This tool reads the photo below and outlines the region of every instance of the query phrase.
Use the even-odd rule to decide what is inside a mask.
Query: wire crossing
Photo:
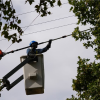
[[[28,26],[27,26],[23,32],[25,32],[26,29],[37,19],[40,14],[31,22],[32,23]],[[5,50],[5,51],[11,47],[13,43]]]
[[[41,32],[53,29],[59,28],[67,26],[74,24],[75,24],[77,23],[73,23],[69,24],[56,27],[50,28],[47,29],[34,32],[21,35],[23,36],[35,33]],[[1,39],[0,41],[6,40],[8,39]]]
[[[18,16],[30,13],[35,12],[36,12],[35,9],[34,11],[30,11],[25,13],[22,13],[15,16]],[[62,5],[68,4],[68,1],[67,3],[63,3]],[[58,6],[59,5],[55,5],[54,7]],[[50,8],[52,7],[47,7]]]
[[[31,25],[29,26],[33,26],[46,23],[55,21],[68,18],[71,17],[75,16],[73,15],[71,16],[63,17],[61,18],[48,21],[40,23],[34,24],[35,25]],[[20,28],[23,28],[28,27],[26,26],[22,27]]]
[[[28,26],[20,27],[23,28],[24,28],[37,25],[44,24],[50,22],[54,22],[55,21],[64,19],[69,18],[75,16],[73,15],[71,16],[69,16],[56,19],[52,20],[39,23],[31,25],[33,23],[31,22],[32,23]],[[13,30],[8,30],[11,31]],[[38,17],[38,16],[37,15],[37,17]]]
[[[24,31],[36,20],[40,14],[31,22],[31,24],[30,25],[26,27]],[[12,44],[5,50],[5,51],[9,48],[10,48]],[[64,3],[62,5],[66,4],[68,3]],[[11,3],[12,3],[12,2],[11,1]],[[13,7],[13,4],[12,5]],[[57,5],[56,4],[56,6],[57,6]],[[50,6],[50,8],[51,8],[51,7]]]
[[[34,32],[30,33],[24,34],[22,36],[31,34],[41,32],[53,29],[59,28],[67,26],[74,24],[75,24],[77,23],[73,23],[69,24],[60,26],[47,29]]]

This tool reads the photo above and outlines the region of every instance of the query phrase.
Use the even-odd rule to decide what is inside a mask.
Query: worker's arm
[[[45,48],[41,49],[39,49],[39,53],[43,53],[47,51],[47,49],[48,51],[51,46],[52,40],[50,38],[49,42]]]
[[[30,57],[34,57],[36,53],[37,54],[40,54],[46,52],[48,49],[49,51],[49,49],[51,46],[52,40],[49,40],[49,42],[45,48],[41,49],[36,49],[36,51],[34,51],[34,54],[31,50],[33,49],[27,49],[27,55]]]

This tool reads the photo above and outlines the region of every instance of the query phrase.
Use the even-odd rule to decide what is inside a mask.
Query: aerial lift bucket
[[[44,93],[44,67],[43,58],[43,54],[36,54],[37,59],[29,62],[23,66],[24,72],[24,76],[23,74],[24,78],[25,86],[25,90],[27,95],[35,94],[39,94]],[[28,56],[21,56],[20,59],[22,63],[27,57]]]

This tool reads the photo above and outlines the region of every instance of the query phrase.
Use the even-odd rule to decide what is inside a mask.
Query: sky
[[[25,91],[24,80],[23,80],[10,90],[9,91],[4,88],[1,94],[0,100],[66,100],[66,98],[70,98],[72,94],[73,95],[76,95],[76,93],[72,88],[72,79],[76,79],[77,71],[77,66],[78,56],[80,56],[83,58],[89,58],[91,62],[94,61],[94,56],[95,52],[90,48],[86,50],[84,46],[83,48],[83,42],[77,41],[76,42],[74,38],[70,36],[69,37],[55,41],[53,41],[51,47],[48,51],[43,54],[44,56],[44,61],[45,79],[45,83],[44,94],[28,95],[26,95]],[[30,25],[34,25],[27,28],[24,32],[24,34],[27,34],[21,37],[23,41],[19,43],[15,43],[12,45],[11,41],[5,40],[1,40],[5,38],[1,37],[0,38],[0,49],[3,51],[7,50],[6,52],[24,47],[28,46],[31,41],[34,40],[40,43],[41,42],[47,41],[50,39],[54,39],[62,36],[71,34],[74,30],[74,28],[78,26],[77,24],[73,24],[72,23],[77,23],[77,17],[75,17],[73,12],[69,12],[71,5],[69,5],[67,0],[61,0],[63,5],[63,3],[68,3],[66,4],[65,4],[60,7],[56,6],[53,8],[49,8],[49,9],[52,13],[52,14],[45,17],[36,17],[39,15],[35,12],[27,13],[27,14],[21,14],[32,11],[36,10],[34,8],[34,7],[38,2],[39,4],[39,0],[35,0],[35,2],[33,5],[25,4],[25,0],[12,0],[13,6],[16,10],[16,16],[17,14],[20,20],[21,18],[21,22],[20,27],[29,26],[32,21],[36,18],[36,20]],[[20,63],[20,57],[24,55],[26,55],[26,49],[13,53],[14,54],[9,54],[3,57],[0,61],[0,77],[2,80],[2,77],[10,71]],[[23,74],[23,68],[22,68],[17,72],[10,78],[9,79],[11,83],[21,75]],[[79,26],[81,31],[90,28],[90,24],[85,26],[79,25]],[[64,19],[63,19],[50,22],[36,25],[33,24],[35,24],[53,20],[63,18]],[[46,42],[45,44],[39,45],[38,48],[42,48],[46,46],[47,44]],[[63,25],[69,25],[66,26],[53,29],[51,29],[50,28],[58,27],[59,26],[63,26]],[[15,32],[16,31],[11,31],[11,34]],[[12,46],[8,49],[6,48],[10,46],[10,45]],[[69,17],[67,16],[73,16],[74,17]],[[45,29],[50,29],[49,31]],[[37,31],[41,31],[42,32],[37,32]],[[65,18],[64,18],[65,17],[67,17],[69,18]],[[71,24],[73,25],[70,25],[67,24]],[[42,31],[44,30],[46,30],[46,31]],[[25,29],[24,27],[23,30]],[[30,34],[27,33],[32,33]]]

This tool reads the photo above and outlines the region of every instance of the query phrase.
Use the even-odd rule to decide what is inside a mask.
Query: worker
[[[38,46],[38,42],[34,41],[31,41],[29,45],[31,46],[31,49],[28,48],[27,51],[27,56],[30,57],[34,57],[35,54],[40,54],[46,52],[48,49],[49,51],[49,49],[51,46],[52,40],[50,39],[48,44],[47,45],[47,46],[42,49],[36,49]]]

